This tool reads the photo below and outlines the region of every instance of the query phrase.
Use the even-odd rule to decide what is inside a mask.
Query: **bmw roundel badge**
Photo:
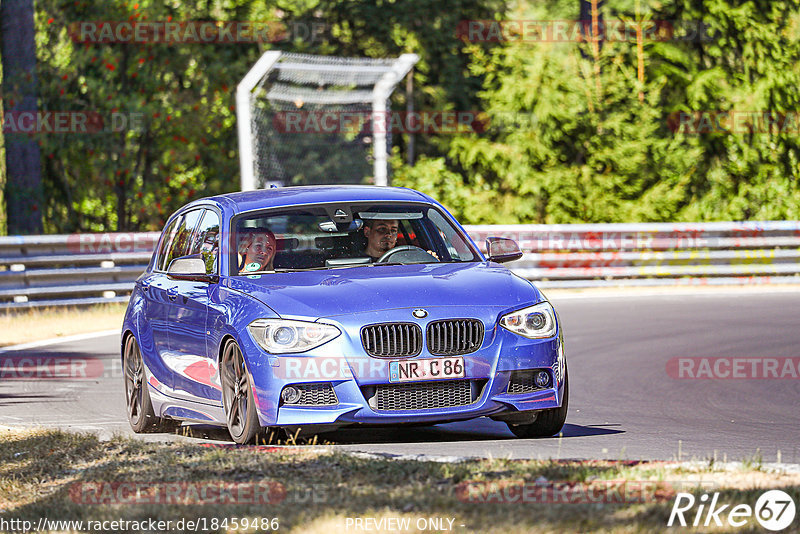
[[[428,312],[424,309],[415,309],[412,313],[414,317],[419,318],[423,318],[427,316]]]

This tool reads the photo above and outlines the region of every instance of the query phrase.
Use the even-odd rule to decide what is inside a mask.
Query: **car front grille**
[[[453,319],[431,322],[427,328],[427,345],[429,353],[437,355],[455,355],[472,353],[479,349],[483,341],[484,333],[483,323],[476,319]]]
[[[483,380],[450,380],[440,381],[381,385],[361,388],[371,408],[378,411],[393,411],[437,409],[467,406],[477,402],[487,381]]]
[[[536,385],[534,378],[535,373],[539,371],[538,369],[536,370],[512,371],[507,389],[507,394],[520,394],[533,392],[544,389]]]
[[[423,345],[421,328],[413,323],[385,323],[366,326],[362,328],[361,333],[362,344],[366,352],[372,356],[379,357],[406,357],[420,354]]]
[[[292,385],[299,390],[301,394],[300,400],[297,403],[286,406],[319,406],[334,405],[338,404],[338,400],[331,383],[313,383],[309,384]]]

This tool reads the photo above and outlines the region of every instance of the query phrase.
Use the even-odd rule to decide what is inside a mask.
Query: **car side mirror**
[[[517,243],[513,239],[498,237],[488,237],[486,240],[486,245],[488,260],[498,263],[502,263],[520,259],[523,255]]]
[[[198,254],[189,256],[180,257],[173,260],[168,267],[167,274],[172,279],[214,283],[218,282],[218,276],[206,274],[206,266],[202,256]]]

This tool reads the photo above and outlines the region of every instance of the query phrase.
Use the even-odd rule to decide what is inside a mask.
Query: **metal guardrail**
[[[465,228],[481,248],[488,236],[509,237],[518,242],[524,253],[523,258],[506,265],[520,275],[535,281],[542,288],[565,288],[627,286],[800,283],[800,221],[770,221],[762,222],[595,224],[565,225],[473,225]],[[147,265],[158,238],[158,232],[0,237],[0,309],[121,302],[127,301],[135,280]]]
[[[489,235],[515,239],[525,254],[521,260],[507,265],[518,274],[534,281],[542,288],[620,286],[762,284],[800,284],[800,221],[767,221],[760,222],[576,224],[562,225],[468,226],[467,230],[475,241],[481,245]]]
[[[0,309],[7,309],[67,305],[78,305],[127,301],[136,279],[147,266],[160,234],[155,232],[143,233],[119,233],[0,237]]]

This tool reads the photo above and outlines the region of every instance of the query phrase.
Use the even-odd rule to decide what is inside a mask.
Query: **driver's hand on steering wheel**
[[[437,261],[441,261],[437,253],[431,250],[426,250],[426,252],[435,258],[436,258]]]

